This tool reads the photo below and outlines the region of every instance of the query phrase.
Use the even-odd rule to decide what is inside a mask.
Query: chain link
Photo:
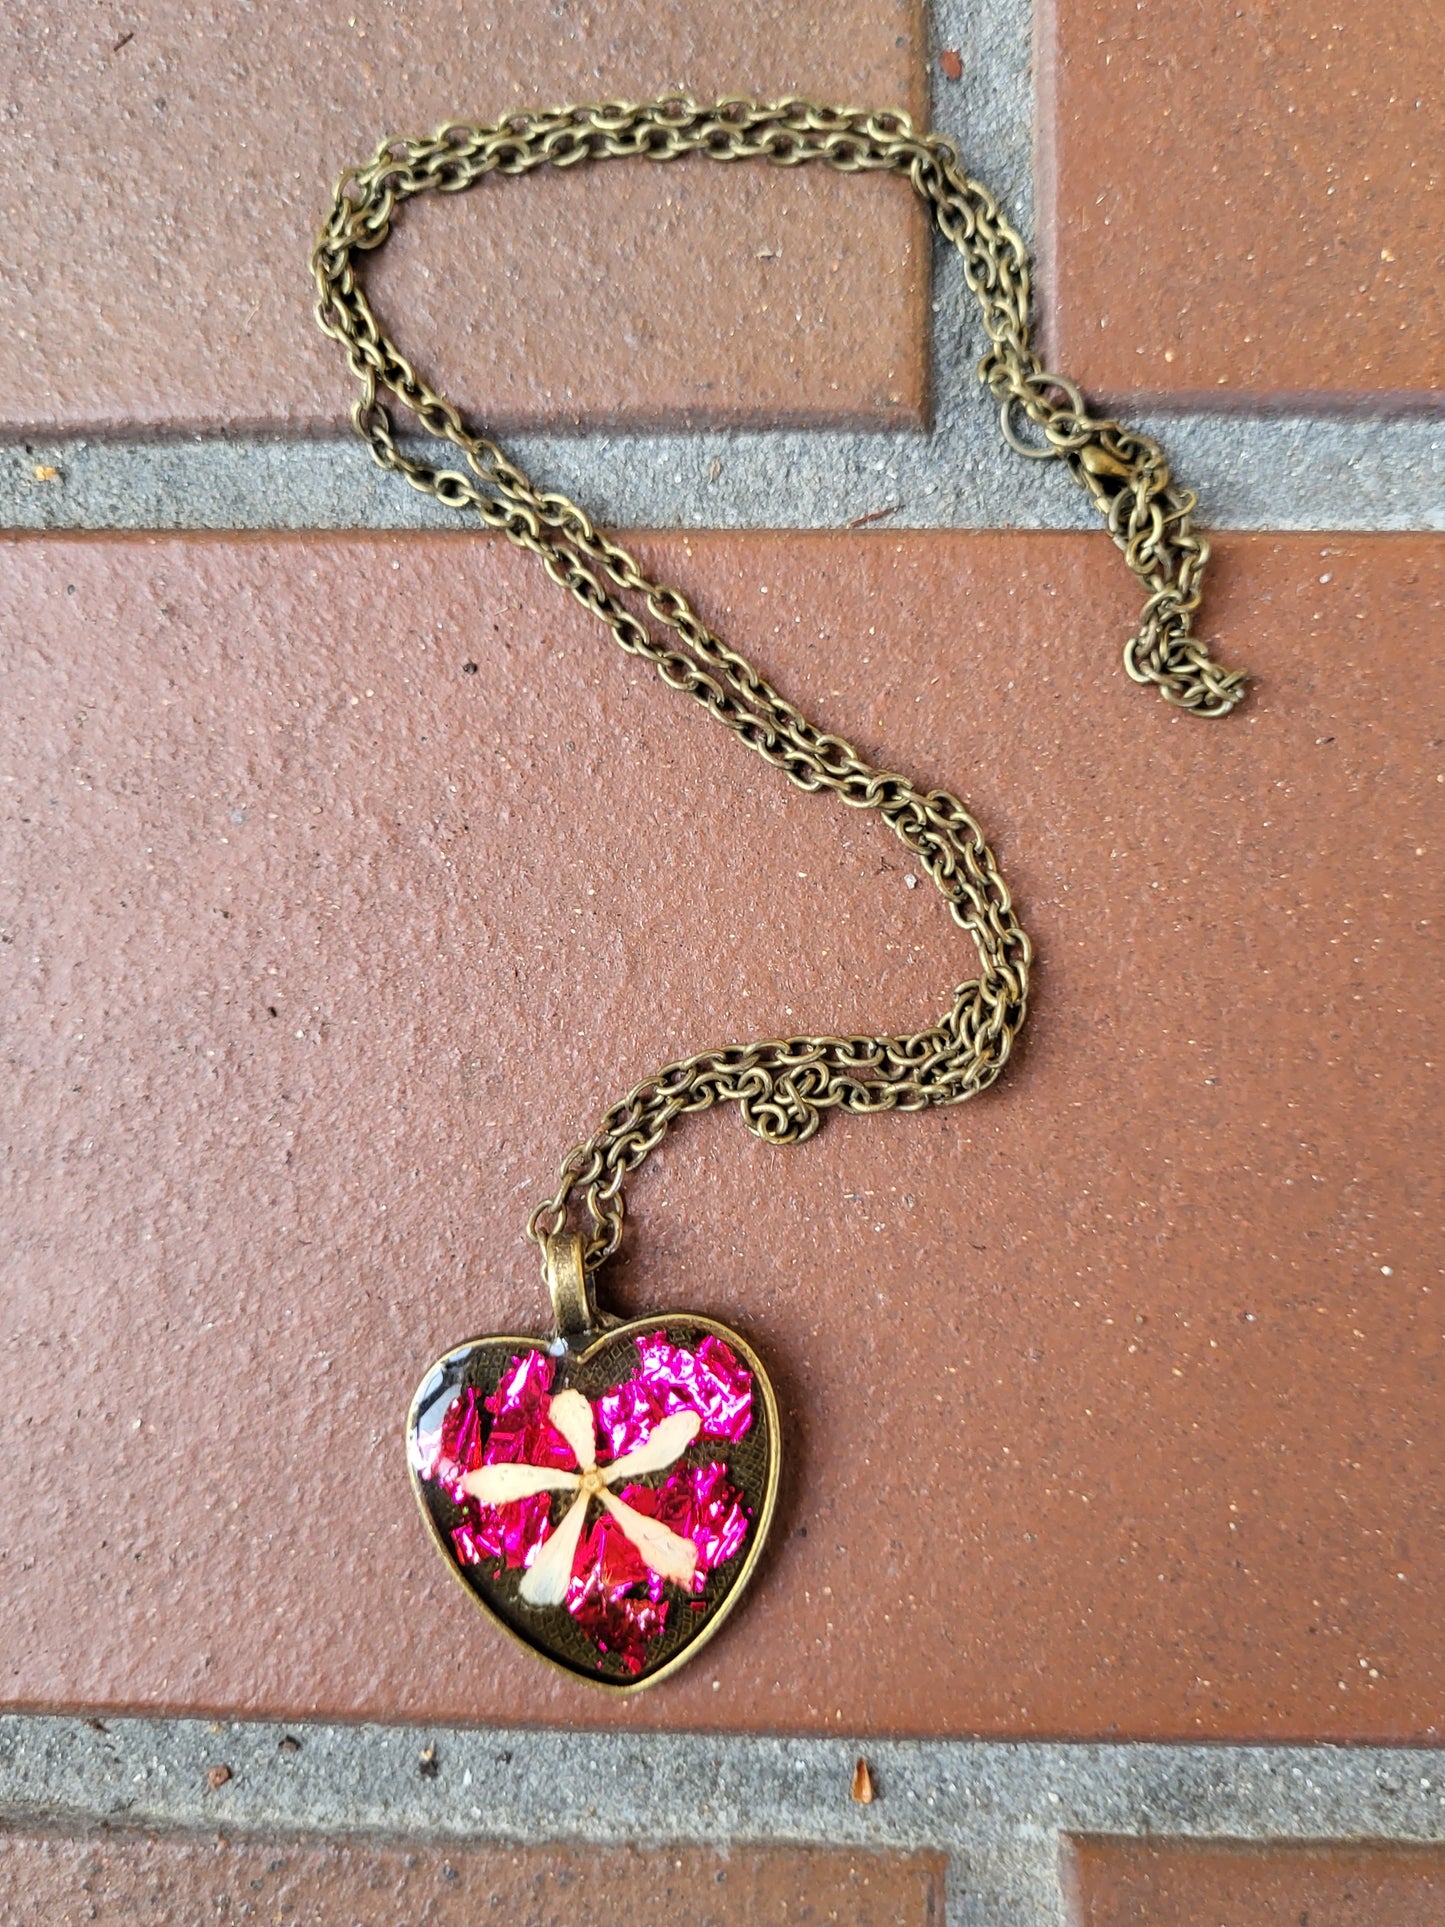
[[[624,1213],[622,1185],[679,1117],[735,1101],[748,1128],[770,1144],[802,1143],[831,1109],[868,1113],[962,1102],[995,1082],[1026,1016],[1031,948],[981,830],[956,797],[870,766],[850,743],[818,729],[706,626],[678,590],[655,582],[568,497],[543,491],[423,379],[382,331],[357,277],[356,256],[383,245],[398,207],[423,192],[459,193],[484,178],[635,155],[663,162],[696,153],[721,162],[756,158],[787,167],[818,161],[844,172],[903,172],[960,254],[990,342],[978,372],[998,406],[1003,439],[1025,457],[1062,460],[1091,497],[1147,596],[1140,628],[1123,650],[1128,675],[1198,715],[1225,714],[1243,695],[1244,675],[1223,670],[1191,633],[1209,547],[1190,525],[1196,497],[1174,483],[1161,448],[1145,436],[1092,414],[1075,384],[1044,369],[1029,345],[1030,267],[1025,247],[988,190],[965,175],[948,140],[915,132],[907,115],[835,108],[795,99],[767,105],[736,98],[708,106],[673,98],[513,114],[495,125],[451,124],[428,138],[385,141],[369,163],[345,172],[312,256],[318,325],[342,346],[361,391],[351,418],[378,464],[538,556],[550,577],[604,623],[622,649],[650,663],[665,683],[690,695],[800,789],[833,791],[848,806],[877,810],[932,878],[980,953],[980,976],[957,989],[951,1008],[932,1029],[897,1037],[800,1036],[710,1050],[666,1066],[635,1086],[562,1162],[557,1191],[533,1211],[526,1230],[536,1242],[563,1232],[574,1199],[591,1218],[584,1254],[590,1270],[618,1248]],[[382,391],[461,456],[463,467],[436,467],[401,450]],[[632,596],[677,642],[661,642],[620,596]]]

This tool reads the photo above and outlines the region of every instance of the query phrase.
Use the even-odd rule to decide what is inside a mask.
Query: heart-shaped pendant
[[[682,1666],[721,1625],[757,1563],[774,1509],[781,1460],[776,1400],[761,1363],[743,1339],[710,1319],[684,1312],[619,1323],[595,1312],[583,1270],[579,1239],[552,1240],[548,1269],[558,1327],[555,1338],[485,1337],[457,1347],[429,1369],[413,1400],[407,1422],[408,1463],[422,1513],[446,1562],[483,1609],[536,1654],[588,1680],[627,1692],[652,1683]]]

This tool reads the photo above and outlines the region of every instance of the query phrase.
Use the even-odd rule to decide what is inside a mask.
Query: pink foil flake
[[[460,1490],[462,1477],[482,1464],[522,1462],[571,1470],[577,1465],[572,1450],[548,1419],[554,1363],[540,1352],[512,1357],[495,1393],[484,1401],[468,1388],[449,1405],[438,1433],[424,1441],[423,1476],[435,1479],[468,1515],[451,1533],[456,1558],[465,1567],[501,1560],[509,1569],[528,1565],[552,1532],[552,1495],[543,1493],[502,1506],[483,1506]],[[592,1402],[603,1464],[645,1442],[659,1420],[677,1411],[696,1411],[703,1421],[699,1436],[736,1442],[747,1433],[752,1421],[752,1377],[728,1346],[710,1334],[690,1353],[658,1332],[638,1340],[639,1369],[631,1379]],[[602,1653],[611,1654],[634,1676],[642,1670],[648,1649],[665,1630],[669,1611],[665,1580],[650,1570],[610,1514],[596,1519],[578,1550],[565,1607]],[[710,1574],[736,1556],[746,1541],[752,1519],[721,1461],[678,1466],[658,1485],[630,1484],[617,1495],[638,1512],[659,1519],[698,1548],[693,1587],[695,1610]],[[483,1440],[484,1410],[492,1425]]]
[[[541,1493],[501,1507],[482,1507],[462,1493],[459,1480],[482,1464],[523,1461],[534,1464],[570,1468],[576,1463],[569,1447],[547,1418],[554,1364],[541,1353],[528,1353],[512,1358],[494,1394],[483,1402],[470,1387],[455,1400],[443,1420],[439,1453],[432,1474],[456,1503],[465,1504],[469,1516],[451,1535],[460,1564],[480,1564],[499,1557],[512,1569],[527,1564],[551,1530],[551,1496]],[[481,1408],[492,1415],[492,1426],[483,1446]]]
[[[693,1353],[675,1345],[663,1332],[653,1332],[637,1340],[641,1368],[636,1376],[603,1394],[595,1403],[599,1435],[609,1461],[642,1444],[660,1419],[680,1411],[695,1410],[702,1419],[701,1436],[736,1443],[746,1435],[752,1420],[752,1377],[728,1345],[709,1333]]]
[[[603,1653],[613,1653],[633,1677],[641,1671],[649,1645],[665,1630],[669,1605],[648,1591],[647,1582],[653,1579],[636,1551],[610,1516],[604,1514],[596,1523],[581,1548],[566,1600],[567,1610]]]
[[[551,1503],[549,1494],[537,1494],[500,1507],[480,1507],[471,1502],[477,1514],[477,1524],[468,1523],[452,1531],[453,1542],[463,1563],[479,1563],[488,1558],[501,1558],[507,1567],[514,1568],[528,1564],[549,1535],[551,1528]],[[469,1557],[462,1558],[463,1535]]]
[[[640,1672],[649,1646],[665,1629],[670,1605],[664,1596],[666,1582],[650,1571],[610,1515],[598,1519],[580,1550],[566,1601],[567,1609],[603,1652],[613,1652],[633,1676]],[[705,1466],[679,1468],[659,1487],[628,1485],[618,1496],[640,1513],[657,1518],[693,1541],[699,1551],[692,1589],[701,1595],[709,1574],[735,1555],[745,1543],[750,1522],[739,1492],[728,1482],[725,1465],[714,1462]]]
[[[486,1564],[497,1555],[488,1542],[488,1535],[469,1522],[453,1529],[451,1536],[458,1563],[464,1566]]]
[[[493,1417],[492,1428],[479,1463],[522,1462],[572,1469],[577,1461],[563,1436],[549,1423],[550,1392],[554,1373],[554,1362],[541,1353],[531,1352],[512,1359],[494,1394],[484,1402]]]
[[[415,1448],[415,1462],[421,1477],[439,1482],[455,1500],[459,1497],[454,1488],[462,1476],[480,1462],[481,1431],[476,1393],[469,1388],[449,1404],[437,1429],[418,1433]]]
[[[701,1593],[709,1576],[741,1550],[750,1523],[741,1494],[728,1480],[727,1467],[714,1461],[711,1465],[682,1465],[659,1485],[628,1485],[618,1495],[624,1503],[671,1528],[697,1546],[697,1564],[692,1577],[692,1591]],[[661,1598],[663,1583],[655,1572],[643,1572],[654,1598]]]
[[[555,1364],[541,1353],[531,1352],[512,1358],[486,1408],[494,1418],[479,1464],[519,1462],[570,1469],[577,1463],[571,1449],[547,1418]],[[502,1559],[509,1569],[527,1565],[551,1532],[552,1497],[544,1492],[500,1507],[483,1507],[468,1501],[478,1520],[475,1528],[477,1548]]]

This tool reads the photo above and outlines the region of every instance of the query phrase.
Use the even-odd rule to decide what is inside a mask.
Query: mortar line
[[[934,240],[930,372],[935,418],[929,431],[762,430],[520,435],[507,438],[508,448],[539,481],[577,497],[603,524],[632,529],[832,530],[887,508],[886,528],[1086,529],[1100,526],[1084,495],[1058,466],[1022,463],[1001,444],[993,410],[975,378],[982,338],[954,249]],[[378,471],[354,439],[218,434],[155,438],[40,436],[0,443],[0,527],[114,530],[317,530],[456,527],[457,516]],[[1425,415],[1391,419],[1253,410],[1230,415],[1183,412],[1142,416],[1135,424],[1162,441],[1177,473],[1198,492],[1204,528],[1335,533],[1445,529],[1445,419]],[[1033,227],[1032,15],[1029,0],[932,0],[928,54],[934,125],[956,141],[969,169],[992,186],[1027,239]],[[935,57],[944,46],[959,50],[964,81],[946,82]],[[57,471],[57,480],[37,480],[36,469]]]
[[[969,375],[967,390],[940,403],[945,418],[932,435],[812,434],[794,431],[643,436],[514,437],[506,447],[540,482],[579,498],[599,522],[619,529],[832,531],[887,509],[886,529],[1056,530],[1101,528],[1085,497],[1061,468],[1021,463],[998,441],[992,412]],[[377,470],[360,444],[347,439],[304,441],[262,436],[229,440],[196,437],[172,441],[37,440],[0,445],[0,528],[101,531],[382,530],[457,527],[458,516]],[[1200,497],[1199,521],[1205,529],[1337,533],[1445,530],[1445,425],[1422,419],[1385,423],[1317,417],[1243,416],[1147,418],[1136,424],[1162,442],[1175,470]],[[57,480],[36,480],[36,468],[56,470]]]
[[[1060,1841],[1076,1833],[1252,1841],[1368,1840],[1445,1844],[1445,1748],[1356,1746],[789,1738],[504,1728],[483,1729],[125,1718],[97,1723],[38,1714],[0,1717],[0,1812],[12,1826],[226,1831],[269,1836],[321,1835],[449,1842],[824,1845],[849,1850],[945,1851],[960,1874],[950,1916],[973,1927],[1058,1927]],[[858,1754],[869,1758],[879,1795],[872,1807],[853,1804],[849,1786]],[[205,1774],[216,1763],[232,1769],[224,1789],[210,1789]]]

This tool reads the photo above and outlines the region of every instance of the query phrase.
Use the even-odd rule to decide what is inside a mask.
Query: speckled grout
[[[92,1721],[14,1716],[0,1720],[0,1809],[12,1824],[340,1835],[517,1842],[766,1843],[947,1850],[955,1870],[951,1918],[970,1927],[1056,1927],[1062,1918],[1057,1873],[1060,1843],[1072,1833],[1113,1833],[1241,1840],[1377,1839],[1445,1843],[1445,1750],[1360,1748],[872,1741],[513,1730],[478,1731],[147,1720]],[[858,1754],[869,1758],[879,1797],[863,1807],[849,1797]],[[207,1777],[220,1764],[231,1772],[220,1787]]]
[[[970,373],[931,437],[741,433],[643,437],[514,438],[507,447],[531,474],[581,500],[602,523],[627,528],[819,529],[877,516],[891,527],[1076,529],[1097,526],[1087,501],[1061,470],[1027,466],[1004,450]],[[456,516],[378,471],[354,441],[190,440],[166,443],[35,442],[0,449],[0,524],[16,529],[400,529],[456,526]],[[1183,416],[1139,424],[1162,440],[1178,472],[1200,496],[1206,527],[1353,532],[1445,529],[1445,429],[1427,420],[1376,422],[1315,419]],[[36,481],[36,467],[54,468],[57,480]]]

